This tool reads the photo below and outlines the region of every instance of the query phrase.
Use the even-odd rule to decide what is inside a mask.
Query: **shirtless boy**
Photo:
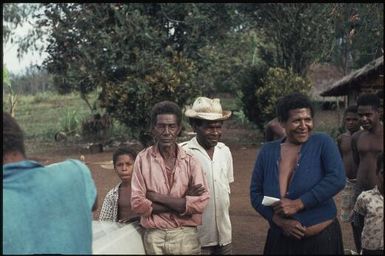
[[[357,132],[360,128],[359,120],[357,112],[357,106],[354,105],[347,108],[344,113],[343,123],[346,130],[346,132],[338,136],[337,143],[342,159],[344,163],[345,173],[347,178],[346,182],[346,186],[342,192],[341,205],[341,213],[340,217],[343,222],[351,222],[351,213],[353,209],[354,205],[353,198],[353,187],[356,180],[356,173],[354,173],[353,164],[354,164],[351,146],[351,141],[353,133]]]
[[[108,192],[104,200],[100,215],[98,220],[106,221],[124,222],[123,223],[139,220],[139,216],[132,211],[130,202],[131,194],[131,179],[133,168],[134,162],[137,154],[136,151],[130,148],[118,148],[113,155],[113,162],[114,168],[117,174],[121,180],[121,182]]]
[[[359,195],[362,191],[373,189],[376,184],[376,156],[384,149],[383,144],[383,125],[380,120],[380,99],[374,94],[363,94],[357,100],[357,111],[360,123],[363,128],[363,130],[354,134],[352,138],[352,147],[354,166],[356,169],[357,177],[357,181],[354,187],[354,203]],[[363,226],[363,223],[356,214],[353,217],[353,233],[357,251],[361,251],[361,234]]]

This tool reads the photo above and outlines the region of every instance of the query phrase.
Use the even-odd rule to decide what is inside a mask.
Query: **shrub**
[[[252,87],[248,86],[248,92],[243,92],[249,94],[249,101],[244,106],[244,111],[250,121],[254,122],[261,131],[265,123],[272,119],[276,116],[275,107],[279,98],[293,92],[299,92],[307,94],[311,87],[310,81],[294,73],[290,70],[286,70],[281,68],[269,68],[266,74],[262,75],[260,79],[256,81],[256,85],[254,87],[254,91],[252,91]],[[251,96],[250,93],[254,93]]]
[[[60,120],[59,124],[60,128],[59,128],[61,132],[63,132],[68,135],[72,135],[79,131],[80,129],[80,119],[77,111],[75,110],[66,110],[61,119]]]

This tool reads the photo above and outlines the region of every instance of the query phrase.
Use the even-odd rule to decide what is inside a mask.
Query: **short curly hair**
[[[357,107],[358,109],[357,105],[351,105],[347,107],[344,112],[344,116],[346,116],[347,113],[352,113],[357,114]]]
[[[314,108],[309,98],[305,95],[301,93],[292,93],[282,97],[279,99],[276,108],[276,114],[280,122],[285,122],[288,120],[289,116],[289,111],[294,109],[305,108],[309,108],[311,113],[311,117],[314,117]]]
[[[8,153],[16,151],[22,153],[24,157],[25,155],[24,136],[22,130],[15,119],[8,113],[3,111],[3,156]]]
[[[375,94],[363,94],[359,96],[357,100],[357,106],[371,106],[373,110],[377,110],[376,111],[380,108],[380,98]]]
[[[115,167],[118,157],[122,155],[130,155],[134,161],[137,155],[137,151],[132,148],[128,147],[119,147],[118,150],[117,148],[113,154],[113,163],[114,167]]]
[[[175,103],[171,101],[161,101],[163,102],[159,102],[154,105],[151,111],[151,125],[153,128],[156,124],[157,120],[157,116],[161,114],[173,114],[176,116],[178,125],[181,126],[182,118],[182,112],[179,106]]]

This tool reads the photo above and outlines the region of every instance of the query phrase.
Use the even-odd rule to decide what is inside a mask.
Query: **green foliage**
[[[275,107],[277,102],[279,98],[290,93],[295,92],[300,92],[305,94],[309,91],[311,87],[311,83],[307,80],[299,76],[290,70],[288,71],[281,68],[269,68],[265,77],[261,81],[260,86],[256,87],[255,93],[254,94],[255,100],[253,101],[254,105],[247,106],[247,108],[253,108],[256,114],[251,120],[262,130],[265,123],[275,117]]]
[[[199,55],[200,50],[218,37],[225,38],[232,23],[226,22],[224,18],[231,7],[227,5],[187,4],[153,4],[46,4],[46,18],[40,21],[41,25],[55,27],[48,50],[49,57],[44,63],[50,73],[54,74],[54,81],[60,92],[78,91],[85,100],[88,94],[100,87],[99,106],[106,109],[113,117],[130,127],[138,138],[143,137],[148,128],[148,114],[154,103],[163,100],[172,100],[181,106],[188,104],[203,90],[223,77],[217,74],[209,77],[210,67],[218,64],[212,60],[205,62],[205,56]],[[219,25],[214,22],[222,21]]]
[[[247,70],[259,56],[253,56],[256,37],[254,30],[243,33],[229,33],[226,38],[216,42],[207,45],[199,50],[199,54],[205,57],[198,62],[200,72],[198,74],[197,80],[201,83],[205,85],[204,91],[205,95],[213,95],[219,92],[234,93],[242,87],[242,80]]]
[[[12,38],[13,32],[22,22],[25,18],[26,17],[25,8],[27,6],[20,4],[10,3],[6,3],[2,5],[3,7],[3,42],[7,43],[10,39],[12,43],[13,42]]]
[[[43,64],[53,76],[53,83],[60,93],[77,92],[93,112],[103,108],[116,119],[128,126],[137,137],[144,136],[148,127],[148,114],[153,104],[161,100],[174,100],[181,106],[191,103],[198,94],[212,97],[218,92],[232,93],[244,104],[242,112],[247,118],[261,125],[269,115],[271,102],[254,96],[256,91],[271,98],[265,88],[268,68],[282,68],[304,77],[310,64],[317,61],[341,60],[351,55],[354,65],[379,54],[383,43],[383,5],[379,4],[295,3],[254,4],[244,3],[239,4],[193,3],[180,4],[172,3],[94,3],[90,4],[68,3],[44,3],[41,13],[34,12],[38,21],[34,23],[36,31],[30,40],[48,30],[48,57]],[[360,15],[361,22],[352,29],[353,22],[348,22],[354,7]],[[95,102],[90,102],[89,95],[97,91],[99,96]],[[267,103],[256,108],[260,101]],[[349,45],[348,54],[343,50]],[[348,37],[353,30],[355,36]]]
[[[44,49],[44,45],[39,43],[46,31],[42,30],[34,21],[35,15],[39,15],[39,11],[41,11],[41,4],[37,3],[6,3],[2,5],[3,7],[3,41],[5,44],[9,43],[18,45],[17,52],[17,57],[20,58],[25,54],[33,50],[41,51]],[[21,26],[26,22],[34,28],[29,30],[27,36],[20,37],[19,35],[15,34],[16,28]]]
[[[102,92],[99,99],[102,107],[106,109],[112,116],[129,127],[134,137],[139,138],[143,144],[147,144],[146,138],[149,138],[148,134],[150,121],[150,111],[153,105],[158,102],[164,100],[170,100],[176,102],[179,106],[183,106],[188,99],[193,98],[199,94],[199,88],[190,86],[188,83],[190,76],[194,74],[191,69],[193,69],[193,65],[185,57],[178,55],[174,55],[170,63],[165,62],[161,65],[155,61],[151,65],[158,65],[153,68],[154,72],[149,72],[143,78],[132,76],[127,76],[126,80],[120,83],[107,83]]]
[[[11,86],[11,81],[10,81],[8,69],[7,70],[6,66],[3,66],[3,85],[10,86]]]
[[[258,66],[253,66],[248,69],[247,70],[246,74],[241,81],[242,81],[243,85],[240,91],[238,98],[241,98],[242,108],[243,112],[248,119],[252,122],[258,125],[259,121],[258,117],[260,113],[258,109],[255,107],[259,99],[255,96],[256,88],[263,86],[263,80],[266,75],[267,69],[267,65],[260,65]]]
[[[238,111],[234,111],[232,112],[233,116],[237,119],[240,124],[244,125],[248,125],[249,123],[249,121],[246,116],[242,110]]]
[[[316,59],[320,57],[331,45],[331,40],[333,40],[333,31],[331,31],[331,21],[328,17],[332,7],[332,4],[304,3],[262,3],[264,4],[252,5],[244,4],[243,9],[247,14],[251,20],[251,24],[263,35],[262,40],[258,42],[257,47],[263,60],[271,67],[278,67],[286,69],[291,69],[298,74],[304,75],[308,66]]]
[[[81,121],[77,110],[71,110],[67,109],[63,112],[65,113],[61,115],[61,118],[59,122],[59,131],[66,133],[68,135],[72,135],[80,131],[80,127]]]
[[[330,17],[335,27],[333,29],[335,34],[330,53],[329,60],[338,66],[343,72],[347,74],[353,69],[361,68],[369,62],[383,55],[384,21],[384,4],[378,3],[372,3],[368,4],[360,3],[335,3],[333,7]]]
[[[17,100],[17,94],[16,94],[9,77],[9,73],[7,68],[5,67],[7,66],[3,66],[3,85],[6,85],[6,87],[8,90],[8,96],[9,108],[8,110],[10,114],[14,117],[15,115],[15,111]],[[4,111],[4,107],[3,105],[3,109]]]
[[[76,94],[60,95],[56,93],[48,92],[44,93],[39,93],[35,95],[19,95],[18,100],[16,119],[25,133],[26,140],[49,141],[53,142],[55,133],[61,130],[61,125],[60,123],[66,114],[76,111],[78,120],[83,120],[83,117],[90,113],[86,105]],[[6,102],[4,99],[9,95],[3,94],[3,109]],[[95,95],[91,96],[95,99]]]

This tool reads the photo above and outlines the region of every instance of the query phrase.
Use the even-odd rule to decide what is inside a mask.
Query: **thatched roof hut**
[[[320,95],[324,97],[329,96],[341,96],[348,95],[348,105],[355,104],[357,98],[360,94],[365,93],[377,93],[382,90],[383,91],[384,84],[383,71],[383,66],[384,58],[383,56],[375,60],[374,60],[363,67],[350,73],[350,74],[346,76],[332,84],[330,88],[322,92]]]

